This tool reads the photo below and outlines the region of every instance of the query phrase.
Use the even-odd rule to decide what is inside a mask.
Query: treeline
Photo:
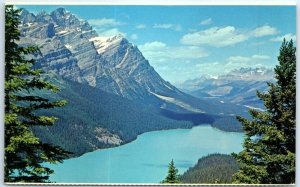
[[[213,121],[213,124],[212,122],[211,126],[219,129],[224,131],[233,132],[243,132],[242,126],[240,122],[237,120],[235,116],[222,116],[224,117],[220,117]]]
[[[195,166],[188,169],[184,174],[179,177],[179,180],[183,183],[232,183],[232,175],[238,171],[239,167],[236,161],[231,155],[221,154],[210,154],[210,155],[200,158]]]

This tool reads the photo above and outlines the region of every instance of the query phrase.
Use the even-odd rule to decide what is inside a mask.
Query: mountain
[[[48,15],[44,12],[35,15],[25,10],[22,11],[21,18],[22,23],[20,27],[22,37],[20,43],[22,45],[36,44],[41,47],[41,53],[36,56],[38,67],[44,68],[45,72],[52,71],[68,79],[87,84],[101,89],[107,92],[122,96],[129,99],[151,100],[161,100],[154,94],[171,95],[178,95],[182,94],[179,90],[160,77],[138,49],[126,39],[120,35],[108,38],[99,36],[86,21],[80,20],[74,15],[62,8],[59,8]]]
[[[177,112],[192,113],[227,114],[240,113],[237,106],[224,104],[220,109],[219,103],[207,102],[206,99],[200,99],[184,93],[168,82],[162,79],[159,75],[144,57],[137,47],[121,35],[110,37],[99,36],[87,21],[78,19],[76,16],[62,8],[59,8],[49,14],[42,12],[36,15],[23,10],[21,14],[21,23],[19,27],[21,31],[21,36],[20,45],[30,45],[35,44],[41,47],[40,53],[34,56],[37,61],[36,67],[42,68],[46,72],[52,71],[61,76],[67,79],[98,88],[106,92],[110,93],[132,100],[138,101],[144,104]],[[224,111],[223,107],[227,108]]]
[[[207,98],[211,99],[218,100],[222,103],[230,103],[242,105],[258,109],[263,107],[262,102],[257,98],[256,93],[257,90],[263,92],[267,90],[267,82],[271,82],[274,81],[274,75],[273,70],[261,67],[263,68],[245,68],[237,69],[232,71],[227,74],[219,76],[220,77],[203,76],[197,79],[184,81],[184,83],[180,85],[182,89],[186,90],[187,92],[196,97]]]

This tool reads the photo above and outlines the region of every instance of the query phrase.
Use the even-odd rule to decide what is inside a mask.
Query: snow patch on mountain
[[[204,111],[197,109],[193,107],[188,104],[178,100],[174,98],[160,95],[153,92],[150,92],[150,93],[159,98],[170,103],[174,104],[183,108],[189,111],[199,113],[205,113]]]
[[[68,44],[67,44],[64,46],[68,49],[72,49],[72,46]]]
[[[110,49],[114,47],[118,46],[124,37],[121,35],[115,35],[117,36],[109,37],[94,37],[88,40],[94,42],[94,44],[99,54],[101,54]]]
[[[172,88],[166,84],[164,84],[165,86],[171,90],[173,90],[173,88]]]
[[[117,68],[123,68],[125,64],[128,54],[129,49],[127,47],[126,52],[123,59],[122,60],[116,67]]]
[[[263,112],[267,110],[261,108],[255,107],[248,105],[242,105],[250,109],[252,109],[257,110]]]

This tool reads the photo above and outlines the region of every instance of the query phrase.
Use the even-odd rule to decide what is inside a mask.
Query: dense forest
[[[211,124],[211,126],[219,129],[223,131],[234,132],[243,132],[243,130],[241,124],[236,118],[235,116],[221,116],[223,117],[216,118]]]
[[[185,121],[177,121],[160,115],[157,109],[116,96],[102,91],[96,88],[64,79],[56,75],[48,75],[48,79],[54,84],[60,87],[61,91],[58,94],[59,98],[67,99],[68,103],[65,107],[40,111],[41,113],[56,116],[59,118],[56,126],[48,127],[38,127],[34,128],[34,132],[43,141],[62,146],[65,149],[74,153],[74,156],[78,156],[87,152],[100,148],[111,147],[115,145],[105,142],[101,142],[97,137],[107,134],[107,136],[117,135],[122,140],[121,144],[129,142],[135,139],[139,134],[150,131],[156,130],[180,128],[191,128],[195,124]],[[47,96],[47,93],[40,92],[39,94]],[[101,132],[97,131],[101,127]]]
[[[237,163],[234,158],[230,155],[220,154],[210,154],[210,155],[200,158],[195,166],[188,169],[184,174],[180,176],[180,181],[183,183],[231,183],[232,181],[232,175],[237,172],[239,168]]]

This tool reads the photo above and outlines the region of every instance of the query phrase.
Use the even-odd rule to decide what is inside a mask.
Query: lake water
[[[55,174],[51,175],[50,180],[61,183],[158,183],[164,179],[167,173],[169,162],[173,159],[177,168],[178,168],[180,175],[190,167],[196,164],[198,159],[211,153],[225,153],[229,154],[233,152],[238,152],[242,150],[243,133],[224,132],[207,125],[203,126],[198,126],[191,129],[179,129],[149,132],[138,136],[137,140],[122,146],[100,150],[85,154],[80,157],[67,160],[62,164],[54,165],[50,167],[55,170]]]

